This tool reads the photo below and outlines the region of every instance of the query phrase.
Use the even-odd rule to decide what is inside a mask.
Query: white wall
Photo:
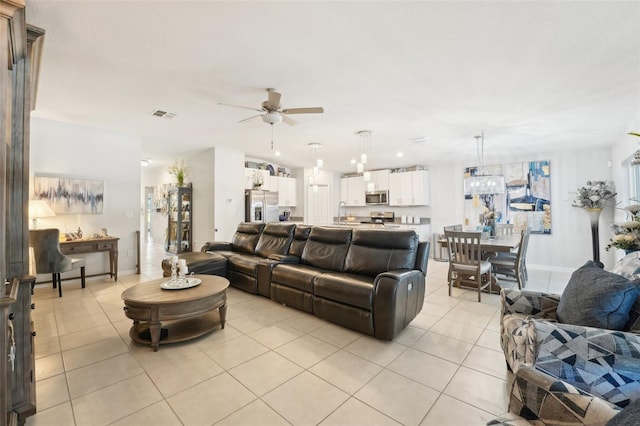
[[[211,148],[181,159],[189,171],[184,181],[192,184],[193,192],[192,208],[193,230],[193,250],[198,250],[205,242],[214,240],[221,241],[230,241],[237,227],[238,223],[244,220],[244,153],[238,151],[220,148]],[[175,183],[175,178],[167,173],[167,167],[149,168],[143,170],[143,186],[158,186]],[[152,231],[154,243],[163,243],[167,221],[167,217],[157,213],[152,215]]]
[[[41,219],[41,227],[57,227],[63,232],[75,232],[80,225],[86,237],[98,232],[103,228],[107,228],[109,235],[119,237],[119,274],[135,273],[136,263],[136,248],[135,231],[139,230],[140,190],[141,186],[140,171],[141,143],[137,136],[129,135],[64,123],[40,119],[31,117],[30,186],[32,191],[34,174],[62,175],[71,177],[104,180],[104,209],[102,214],[61,215],[51,218]],[[103,253],[81,255],[87,259],[86,274],[108,271],[108,256]]]
[[[545,160],[550,160],[551,178],[552,235],[531,234],[527,258],[528,265],[533,268],[539,267],[545,269],[574,270],[592,257],[590,225],[586,213],[580,209],[571,206],[575,191],[589,180],[612,180],[612,170],[609,166],[612,151],[608,148],[540,154],[534,158],[518,156],[500,159],[501,165],[513,162]],[[463,181],[462,172],[466,164],[430,167],[431,193],[432,206],[431,220],[433,232],[440,232],[444,226],[463,222],[464,214]],[[604,249],[611,235],[610,225],[613,221],[613,209],[612,205],[602,213],[600,221],[600,258],[607,268],[613,267],[614,254]]]
[[[215,240],[220,241],[231,241],[233,235],[239,223],[245,220],[244,178],[244,153],[233,150],[219,148],[215,148],[215,174],[212,183],[214,190],[214,216]]]

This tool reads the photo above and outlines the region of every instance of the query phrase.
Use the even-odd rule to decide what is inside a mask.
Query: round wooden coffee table
[[[229,282],[226,278],[210,275],[194,275],[202,281],[199,285],[189,288],[168,290],[161,288],[161,284],[167,282],[168,278],[156,280],[135,285],[124,291],[121,295],[125,305],[124,310],[127,317],[133,320],[133,325],[130,330],[130,338],[139,343],[150,344],[155,352],[159,344],[179,342],[201,336],[215,329],[220,325],[224,330],[226,311],[226,299]],[[219,317],[215,313],[216,308],[219,312]]]

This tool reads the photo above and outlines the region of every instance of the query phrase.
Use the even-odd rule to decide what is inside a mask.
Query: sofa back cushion
[[[591,261],[587,261],[582,267],[574,271],[560,299],[557,310],[557,316],[560,322],[577,325],[616,330],[623,330],[629,321],[629,314],[640,292],[640,281],[631,281],[624,277],[604,270]]]
[[[382,272],[403,269],[414,269],[418,250],[418,236],[414,231],[410,230],[403,231],[379,229],[354,229],[350,246],[346,256],[344,272],[371,276],[375,276]]]
[[[311,231],[311,226],[307,225],[297,225],[295,230],[294,237],[289,250],[289,254],[294,256],[301,257],[308,238]]]
[[[312,228],[302,254],[302,263],[319,268],[342,272],[344,265],[345,257],[351,240],[352,230],[349,228],[345,228],[314,226]]]
[[[254,223],[244,222],[239,224],[232,240],[232,251],[254,254],[256,245],[265,226],[265,223]]]
[[[255,250],[256,254],[262,257],[268,257],[273,254],[278,255],[287,255],[294,236],[296,225],[292,224],[269,223],[265,227],[257,243]]]

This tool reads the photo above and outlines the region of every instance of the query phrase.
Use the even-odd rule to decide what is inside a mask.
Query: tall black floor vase
[[[592,243],[593,261],[602,267],[604,266],[600,261],[599,229],[599,218],[603,208],[585,208],[584,210],[586,211],[589,217],[591,230]]]

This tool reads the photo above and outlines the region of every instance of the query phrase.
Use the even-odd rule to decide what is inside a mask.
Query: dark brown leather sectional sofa
[[[179,256],[186,259],[190,272],[225,275],[233,286],[252,293],[263,295],[283,304],[305,311],[332,322],[382,339],[391,340],[419,313],[423,305],[429,248],[429,242],[419,242],[414,231],[295,225],[287,223],[240,223],[232,241],[227,243],[213,242],[204,245],[201,253],[186,253]],[[169,274],[170,266],[163,261],[165,276]]]

